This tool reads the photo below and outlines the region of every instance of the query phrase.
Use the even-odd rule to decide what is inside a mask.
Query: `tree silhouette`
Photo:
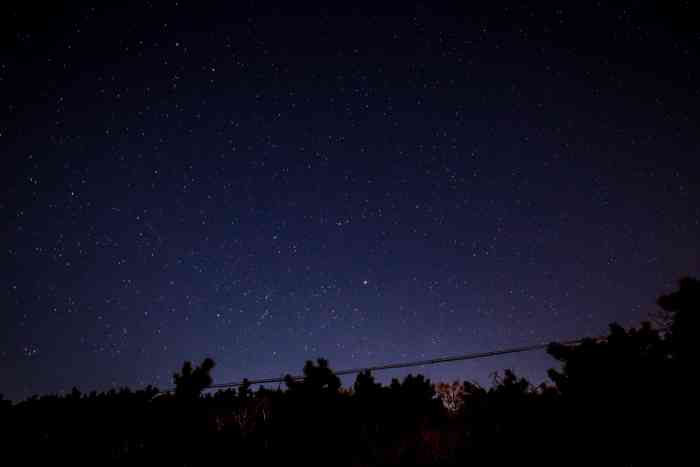
[[[340,380],[330,368],[327,359],[319,358],[315,364],[312,360],[306,361],[303,371],[304,378],[299,381],[295,380],[291,375],[286,375],[285,379],[285,383],[290,391],[316,395],[325,394],[337,394],[341,384]]]
[[[690,277],[684,277],[679,282],[679,289],[671,294],[661,296],[656,302],[668,315],[669,325],[667,329],[667,338],[673,358],[683,361],[689,359],[700,329],[700,281]]]
[[[382,385],[376,382],[373,376],[369,370],[359,372],[354,383],[353,388],[355,397],[362,401],[370,401],[375,400],[380,397],[380,393],[382,389]]]
[[[656,303],[667,313],[670,324],[666,329],[666,340],[670,370],[660,377],[672,383],[672,388],[667,388],[664,399],[669,416],[662,420],[667,428],[664,433],[663,441],[675,447],[673,452],[680,458],[690,453],[694,441],[691,437],[690,431],[686,430],[678,423],[674,417],[682,418],[690,408],[696,405],[697,391],[697,386],[687,382],[689,374],[695,373],[696,365],[695,349],[700,331],[700,281],[691,277],[684,277],[679,282],[679,287],[677,291],[660,297]]]
[[[562,397],[563,406],[558,423],[565,425],[572,435],[568,440],[560,440],[559,444],[572,447],[585,438],[591,440],[593,446],[585,452],[592,460],[605,454],[612,463],[624,463],[641,464],[652,459],[662,464],[673,451],[630,451],[629,446],[672,445],[680,440],[675,418],[685,411],[691,399],[687,384],[680,384],[690,369],[690,356],[692,340],[700,295],[697,280],[687,278],[680,281],[680,290],[661,297],[656,302],[669,313],[668,326],[660,331],[647,322],[643,322],[640,327],[627,330],[615,323],[611,324],[609,335],[603,340],[586,339],[578,346],[551,344],[547,352],[562,363],[562,370],[550,369],[549,375]]]
[[[184,362],[181,372],[174,374],[175,394],[178,399],[185,401],[192,401],[198,399],[202,391],[212,383],[211,370],[215,367],[215,362],[210,358],[206,358],[201,365],[193,369],[190,361]]]
[[[561,365],[548,373],[553,383],[536,386],[509,370],[495,375],[489,388],[468,381],[434,384],[422,375],[409,375],[383,386],[367,371],[357,374],[352,391],[342,390],[339,379],[324,359],[305,362],[302,379],[286,378],[286,390],[251,389],[248,380],[237,390],[229,389],[203,395],[202,391],[211,384],[214,361],[206,358],[197,368],[187,361],[175,375],[175,396],[153,398],[159,391],[152,387],[139,390],[118,387],[104,392],[72,390],[58,395],[33,396],[14,405],[0,397],[0,437],[8,459],[14,450],[24,456],[25,464],[40,465],[65,461],[71,465],[93,465],[96,458],[108,465],[160,465],[201,466],[230,462],[232,453],[238,464],[279,464],[302,458],[304,465],[499,465],[536,462],[541,465],[680,465],[679,456],[693,444],[683,419],[691,421],[695,398],[693,344],[699,314],[700,284],[694,278],[681,279],[678,290],[656,300],[666,315],[665,325],[658,328],[646,322],[630,329],[611,323],[606,339],[586,339],[577,346],[552,344],[547,350]]]
[[[314,362],[310,360],[305,362],[302,379],[295,379],[290,375],[285,376],[285,383],[287,387],[283,412],[285,437],[281,446],[285,451],[303,456],[305,465],[326,465],[334,463],[334,454],[343,438],[342,433],[343,427],[337,422],[345,418],[340,401],[342,396],[339,390],[341,386],[340,380],[331,369],[327,360],[320,358]]]

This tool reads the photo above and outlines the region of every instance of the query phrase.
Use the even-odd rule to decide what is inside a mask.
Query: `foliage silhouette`
[[[179,399],[190,401],[196,400],[200,395],[202,391],[212,383],[211,370],[215,367],[215,362],[210,358],[206,358],[201,365],[193,369],[191,362],[187,361],[183,364],[181,372],[174,374],[175,394]]]
[[[667,338],[673,358],[685,363],[691,358],[692,350],[697,341],[700,313],[700,281],[690,277],[685,277],[679,281],[679,289],[675,292],[662,296],[657,300],[657,304],[667,313],[668,319]]]
[[[159,390],[151,386],[135,391],[125,388],[85,393],[76,388],[62,395],[35,396],[14,405],[0,397],[0,433],[6,446],[5,458],[20,452],[24,464],[36,465],[62,462],[72,465],[142,465],[201,466],[224,462],[243,465],[299,462],[305,465],[500,465],[536,462],[540,465],[680,465],[680,457],[691,445],[688,433],[680,422],[695,402],[694,385],[688,383],[693,365],[692,343],[696,336],[700,287],[697,279],[683,278],[676,292],[661,296],[657,302],[666,315],[666,325],[657,328],[646,322],[628,329],[613,323],[605,340],[585,340],[578,346],[549,345],[548,352],[561,366],[548,372],[552,383],[535,386],[509,369],[495,375],[489,388],[470,381],[434,384],[422,375],[409,375],[384,386],[369,372],[359,372],[350,391],[342,389],[339,379],[325,359],[305,362],[301,381],[287,376],[284,389],[251,388],[250,384],[206,394],[215,361],[206,358],[196,369],[187,361],[175,376],[175,396],[155,397]]]
[[[285,377],[285,383],[289,391],[294,392],[302,392],[308,395],[314,395],[318,396],[324,394],[330,395],[337,394],[341,386],[340,380],[333,372],[330,368],[327,360],[319,358],[315,364],[311,361],[307,361],[303,369],[303,379],[300,381],[295,380],[290,374]]]

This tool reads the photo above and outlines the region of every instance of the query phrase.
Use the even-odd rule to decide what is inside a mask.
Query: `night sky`
[[[216,359],[215,383],[300,372],[305,360],[324,356],[337,369],[518,346],[605,333],[610,321],[633,326],[656,312],[655,299],[684,275],[699,275],[700,37],[688,2],[630,7],[538,3],[536,7],[487,1],[488,6],[411,5],[347,7],[270,7],[238,2],[183,2],[120,2],[122,7],[54,6],[0,6],[0,211],[2,243],[0,269],[0,392],[13,399],[79,388],[86,390],[153,384],[165,389],[184,360]],[[416,369],[435,380],[469,379],[489,382],[489,373],[509,367],[539,383],[555,361],[542,352]],[[382,378],[406,375],[407,370],[382,374]]]

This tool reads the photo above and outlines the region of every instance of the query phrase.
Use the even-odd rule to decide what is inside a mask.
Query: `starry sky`
[[[674,289],[678,277],[700,274],[699,91],[700,38],[687,1],[614,7],[601,3],[458,2],[438,5],[405,3],[343,7],[176,1],[172,2],[119,2],[119,6],[62,5],[19,7],[17,2],[0,7],[0,194],[0,392],[13,399],[78,388],[104,390],[118,385],[171,387],[171,375],[186,360],[216,359],[215,382],[298,373],[305,360],[325,356],[336,369],[519,346],[605,333],[610,321],[632,326],[651,315],[657,296]],[[417,369],[431,378],[487,381],[491,372],[509,367],[539,383],[555,362],[542,352]],[[381,377],[406,375],[405,369]]]

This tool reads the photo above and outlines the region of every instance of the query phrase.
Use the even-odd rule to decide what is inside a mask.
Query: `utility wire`
[[[378,371],[429,365],[458,361],[472,360],[483,358],[538,350],[547,348],[551,343],[542,343],[532,345],[492,351],[440,357],[430,359],[405,362],[391,363],[369,367],[346,369],[332,372],[338,376],[360,373],[364,371]],[[214,384],[210,385],[205,389],[214,389],[238,387],[246,384],[253,385],[271,383],[279,383],[284,382],[286,378],[269,378]],[[597,341],[605,339],[605,337],[592,337],[560,342],[557,344],[568,346],[579,344],[586,340],[592,340]],[[291,376],[292,380],[298,381],[306,378],[302,375]]]

